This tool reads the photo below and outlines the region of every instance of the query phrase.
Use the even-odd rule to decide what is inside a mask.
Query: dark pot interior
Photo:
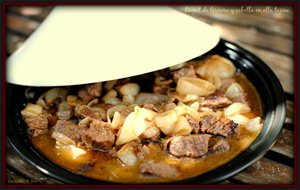
[[[219,182],[236,174],[253,163],[264,155],[275,141],[279,134],[285,118],[285,101],[284,92],[278,79],[269,67],[260,59],[251,53],[235,44],[222,39],[216,47],[205,55],[214,54],[218,54],[231,60],[248,78],[254,85],[261,96],[262,102],[264,122],[262,130],[256,140],[243,152],[237,157],[228,163],[212,171],[199,176],[174,183],[183,183],[187,184],[204,183],[206,184]],[[31,143],[28,137],[27,128],[22,119],[20,112],[25,106],[27,101],[25,95],[26,86],[7,84],[6,94],[7,92],[6,122],[7,120],[6,131],[7,140],[11,145],[20,155],[25,160],[44,173],[66,183],[77,184],[100,184],[109,183],[77,175],[70,172],[54,164],[36,150]],[[35,88],[35,90],[42,90],[42,88]]]

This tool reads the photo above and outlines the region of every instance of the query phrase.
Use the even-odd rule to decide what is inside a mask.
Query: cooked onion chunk
[[[199,78],[189,77],[183,77],[179,78],[176,89],[176,91],[180,94],[186,95],[187,94],[192,94],[200,96],[207,96],[215,92],[216,88],[213,84],[205,80]]]
[[[231,77],[235,74],[236,70],[236,69],[233,63],[227,59],[218,55],[214,55],[205,60],[204,63],[197,67],[195,72],[201,76],[208,79],[209,78],[216,78],[214,77],[227,78]]]

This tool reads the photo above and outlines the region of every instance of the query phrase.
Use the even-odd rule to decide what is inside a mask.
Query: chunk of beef
[[[209,140],[209,152],[212,153],[216,153],[225,152],[229,151],[230,147],[229,143],[225,139],[221,138],[216,138],[214,137]]]
[[[147,161],[149,162],[145,162],[140,165],[140,172],[143,174],[145,174],[159,177],[173,179],[177,178],[180,174],[177,168],[176,167],[166,163],[162,162]]]
[[[176,83],[180,77],[196,77],[195,70],[194,72],[194,68],[191,64],[190,66],[181,68],[182,69],[177,70],[172,73],[173,74],[173,78]]]
[[[200,126],[198,121],[192,118],[191,116],[187,115],[185,117],[192,128],[192,130],[195,134],[199,134],[198,133],[200,129]]]
[[[147,143],[149,144],[144,144],[140,146],[136,149],[136,153],[139,160],[143,160],[149,156],[150,155],[156,155],[161,153],[162,149],[160,145],[160,144],[152,142]]]
[[[48,129],[37,129],[29,128],[28,133],[29,131],[29,135],[30,133],[33,137],[37,137],[37,136],[46,134],[48,131]]]
[[[214,96],[209,96],[206,98],[204,100],[201,104],[201,106],[208,107],[214,109],[218,109],[223,108],[228,106],[232,103],[229,99],[225,97],[218,96],[212,95]]]
[[[84,140],[87,146],[90,148],[105,150],[107,150],[111,148],[115,141],[115,136],[111,129],[110,130],[109,125],[107,122],[97,121],[96,120],[91,122],[89,127],[88,130],[85,131],[85,136]]]
[[[127,106],[123,108],[120,110],[119,111],[120,115],[125,119],[130,113],[134,111],[134,106],[132,105],[128,105],[130,106]]]
[[[83,118],[88,117],[92,118],[93,119],[101,121],[105,116],[105,112],[100,108],[92,108],[85,105],[83,105],[79,106],[76,110],[75,108],[75,113],[79,116]]]
[[[153,88],[153,93],[158,94],[167,94],[169,87],[170,86],[164,85],[154,85]]]
[[[144,103],[143,108],[148,109],[153,111],[158,112],[158,108],[153,104],[145,104]]]
[[[48,121],[47,116],[46,116],[42,114],[37,116],[25,118],[25,122],[29,128],[38,129],[47,129],[48,127]]]
[[[232,135],[236,132],[237,124],[235,123],[231,120],[227,118],[223,117],[218,118],[217,116],[211,115],[206,115],[202,117],[200,123],[200,128],[201,132],[205,133],[209,133],[217,135],[221,135],[225,137],[232,137]]]
[[[101,82],[99,83],[95,83],[87,85],[85,85],[85,87],[79,90],[78,95],[83,101],[87,102],[93,99],[94,98],[99,97],[101,96],[102,88],[102,84]]]
[[[55,139],[57,141],[63,144],[69,145],[73,144],[74,145],[82,145],[82,137],[85,131],[86,131],[86,127],[84,126],[78,126],[70,121],[62,120],[58,120],[56,124],[53,128],[53,131],[51,137]]]
[[[205,155],[208,151],[208,142],[211,136],[212,135],[204,134],[192,134],[194,135],[184,136],[179,136],[175,137],[170,141],[169,148],[169,152],[173,155],[179,157],[189,157],[196,158]]]

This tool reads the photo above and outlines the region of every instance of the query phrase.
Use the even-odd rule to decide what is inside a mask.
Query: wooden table
[[[294,102],[293,71],[294,66],[293,59],[294,50],[293,47],[293,7],[287,7],[277,6],[277,10],[282,9],[281,13],[275,11],[275,7],[261,6],[242,7],[240,6],[182,6],[176,8],[193,16],[215,27],[220,31],[222,38],[229,40],[238,44],[252,52],[258,56],[270,66],[280,80],[286,94],[287,100],[287,113],[285,122],[278,139],[265,156],[243,171],[232,177],[220,183],[223,184],[293,184],[294,182],[294,124],[294,111],[293,100]],[[26,39],[40,24],[46,17],[53,7],[46,6],[37,6],[33,7],[19,6],[9,6],[7,14],[7,56],[18,49]],[[47,176],[30,165],[21,159],[11,147],[7,143],[7,156],[6,163],[7,183],[12,184],[60,184],[61,182]]]

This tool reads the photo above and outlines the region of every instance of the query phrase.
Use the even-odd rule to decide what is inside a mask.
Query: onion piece
[[[142,138],[156,138],[160,136],[160,132],[159,128],[158,128],[155,126],[151,126],[147,128],[141,135]]]
[[[227,97],[232,99],[236,97],[244,94],[244,91],[242,87],[236,82],[233,83],[229,86],[225,92],[225,94]]]
[[[205,78],[215,77],[226,78],[232,77],[235,74],[236,70],[236,69],[233,63],[229,60],[225,58],[218,55],[214,55],[205,60],[203,64],[199,64],[201,65],[195,69],[195,72],[201,76]]]
[[[37,116],[43,112],[43,110],[42,106],[41,106],[37,104],[28,103],[25,108],[25,109],[22,110],[21,113],[24,118],[32,117],[36,117]]]
[[[246,127],[248,131],[253,132],[261,129],[262,128],[262,124],[261,120],[263,120],[259,117],[255,117],[255,118],[249,120],[248,125]]]
[[[111,122],[111,125],[110,125],[112,129],[117,129],[122,126],[125,120],[125,119],[117,110],[114,114],[113,118]],[[110,123],[110,120],[109,121]]]
[[[186,95],[187,94],[192,94],[200,96],[207,96],[215,92],[216,88],[213,84],[205,80],[199,78],[191,77],[180,77],[177,83],[176,91],[180,94]]]
[[[47,104],[48,105],[49,105],[53,104],[55,100],[59,98],[60,99],[63,101],[66,100],[66,95],[67,97],[68,90],[64,88],[53,88],[49,90],[45,93],[45,100]]]
[[[177,135],[187,135],[191,133],[192,129],[192,128],[187,120],[184,116],[180,116],[177,122],[176,122],[174,127],[172,131],[172,134]]]
[[[120,94],[125,95],[132,95],[134,96],[138,94],[140,90],[140,86],[138,84],[134,83],[128,83],[122,86],[118,89],[120,93]]]
[[[135,106],[134,111],[135,112],[130,113],[125,120],[123,125],[120,129],[120,133],[117,139],[116,144],[116,145],[120,145],[126,143],[135,139],[145,131],[148,127],[153,125],[152,121],[154,117],[155,117],[157,113],[153,111]]]
[[[154,120],[156,125],[164,134],[168,135],[173,129],[178,119],[177,113],[173,110],[169,110],[169,111],[164,112],[157,115]]]
[[[117,156],[125,165],[132,166],[136,164],[137,160],[138,160],[133,147],[128,144],[126,144],[118,151],[117,152]]]
[[[232,104],[231,105],[224,109],[224,115],[228,116],[232,116],[238,114],[243,114],[247,113],[251,111],[251,108],[245,104],[238,102],[236,102]]]

